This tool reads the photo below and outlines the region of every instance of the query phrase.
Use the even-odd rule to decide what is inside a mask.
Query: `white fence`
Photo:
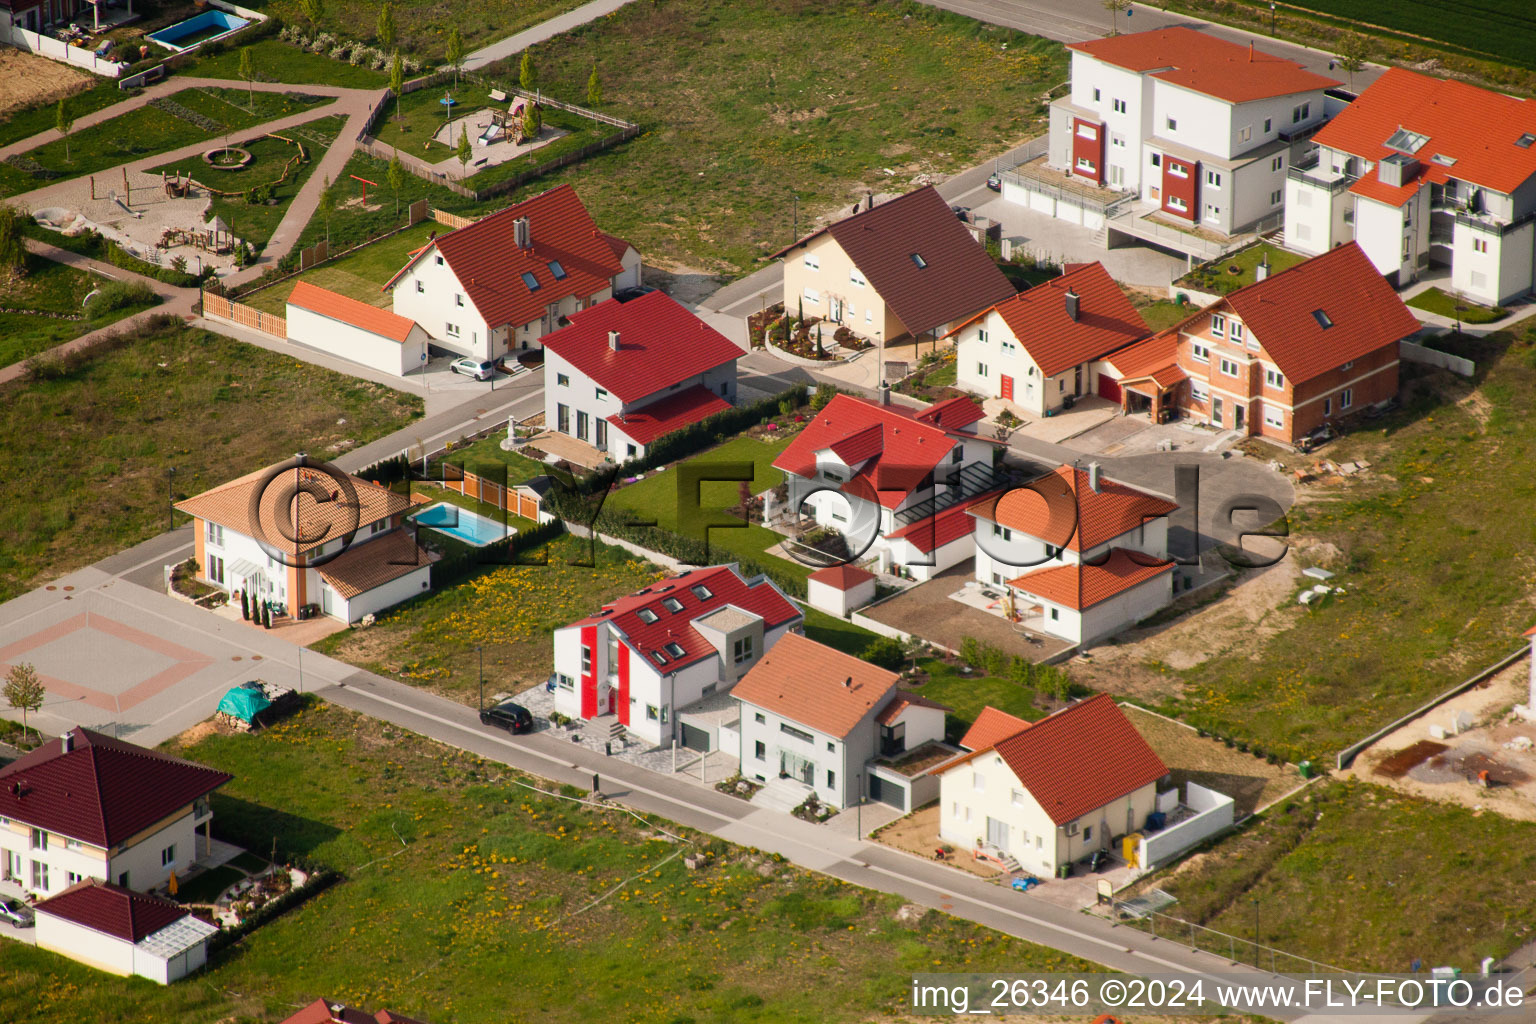
[[[1143,870],[1150,870],[1169,863],[1200,842],[1231,826],[1235,815],[1233,798],[1188,781],[1181,804],[1198,813],[1174,825],[1151,835],[1144,835],[1140,844],[1139,863]],[[1160,799],[1159,810],[1164,810]]]
[[[1463,377],[1474,377],[1476,367],[1473,361],[1445,352],[1404,340],[1400,342],[1400,358],[1404,361],[1425,364],[1446,369]]]
[[[118,78],[129,65],[100,58],[91,49],[69,45],[61,41],[15,26],[8,26],[0,39],[25,51],[52,59],[70,63],[106,77]]]

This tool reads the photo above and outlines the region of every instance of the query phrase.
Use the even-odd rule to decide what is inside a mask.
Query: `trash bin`
[[[1297,765],[1300,776],[1304,779],[1310,779],[1314,777],[1314,773],[1312,765],[1309,760],[1303,760]]]
[[[1060,879],[1066,879],[1071,877],[1072,871],[1072,863],[1063,863],[1058,865],[1056,875]]]

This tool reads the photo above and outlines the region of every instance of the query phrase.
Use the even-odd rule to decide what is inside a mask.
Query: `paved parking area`
[[[1041,633],[1027,633],[1042,642],[1032,643],[1002,616],[969,605],[952,597],[973,582],[974,565],[970,558],[930,580],[912,587],[876,606],[863,609],[861,613],[876,621],[922,638],[952,651],[958,651],[965,636],[972,636],[1008,652],[1020,654],[1037,661],[1044,661],[1075,646],[1064,640]]]
[[[1056,262],[1102,262],[1114,280],[1130,285],[1162,289],[1188,270],[1187,261],[1141,244],[1106,250],[1096,241],[1097,231],[1043,214],[998,196],[972,208],[972,216],[991,218],[1002,225],[1002,237],[1023,239],[1022,247],[1036,256]]]

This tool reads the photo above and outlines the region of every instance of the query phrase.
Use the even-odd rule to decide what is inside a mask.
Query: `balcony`
[[[1357,180],[1357,176],[1341,171],[1335,171],[1330,168],[1324,169],[1320,167],[1319,153],[1315,149],[1287,168],[1287,179],[1301,182],[1315,188],[1326,188],[1331,195],[1336,195],[1347,189]]]
[[[893,517],[894,529],[900,529],[925,519],[969,499],[1007,485],[1011,477],[981,463],[972,463],[957,470],[951,468],[946,476],[941,466],[936,483],[941,489],[931,497],[896,512]]]

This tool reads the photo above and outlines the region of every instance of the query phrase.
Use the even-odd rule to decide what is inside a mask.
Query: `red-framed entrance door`
[[[1014,396],[1014,382],[1012,377],[1008,375],[1002,375],[1000,379],[1001,385],[1001,397],[1006,400],[1012,400]]]

